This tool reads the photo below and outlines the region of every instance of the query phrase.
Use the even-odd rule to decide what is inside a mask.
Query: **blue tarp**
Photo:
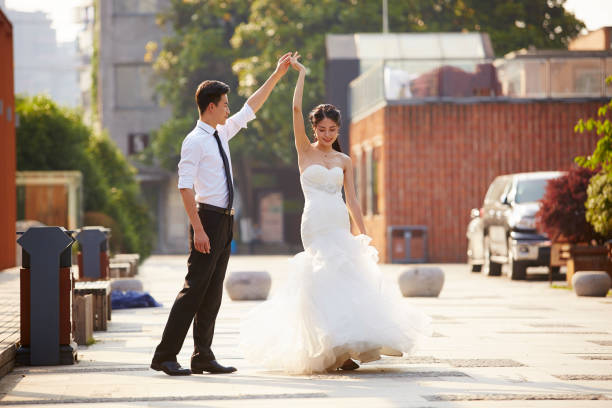
[[[160,307],[163,305],[156,301],[150,294],[146,292],[128,291],[124,292],[118,291],[113,291],[111,294],[111,299],[112,309],[140,308],[145,307]]]

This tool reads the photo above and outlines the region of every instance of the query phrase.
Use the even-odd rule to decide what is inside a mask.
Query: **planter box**
[[[571,245],[566,245],[562,246],[561,257],[567,257],[567,273],[566,277],[568,286],[572,287],[572,278],[575,273],[581,271],[606,271],[612,279],[612,262],[609,256],[609,249],[605,246]]]

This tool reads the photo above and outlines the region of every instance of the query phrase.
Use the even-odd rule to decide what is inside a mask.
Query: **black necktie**
[[[227,209],[231,209],[233,204],[233,196],[234,192],[233,190],[233,186],[229,164],[229,161],[225,152],[223,148],[217,131],[215,130],[214,134],[213,134],[217,142],[220,152],[224,167],[229,195],[229,197]]]

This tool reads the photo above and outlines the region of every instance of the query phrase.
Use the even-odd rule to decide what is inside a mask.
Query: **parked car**
[[[508,264],[508,276],[514,280],[526,279],[526,268],[533,266],[549,266],[551,242],[545,234],[536,229],[535,215],[539,209],[539,201],[544,194],[547,181],[562,176],[563,172],[534,172],[499,176],[493,180],[485,196],[482,208],[472,210],[472,219],[467,229],[468,247],[468,262],[474,271],[482,270],[485,274],[492,276],[501,276],[503,265]],[[557,269],[552,273],[558,273]]]

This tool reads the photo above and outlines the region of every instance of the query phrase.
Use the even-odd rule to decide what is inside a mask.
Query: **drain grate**
[[[556,394],[522,394],[500,393],[484,393],[482,394],[451,394],[427,395],[422,397],[429,401],[490,401],[513,400],[607,400],[608,398],[602,394],[582,394],[578,393]]]

